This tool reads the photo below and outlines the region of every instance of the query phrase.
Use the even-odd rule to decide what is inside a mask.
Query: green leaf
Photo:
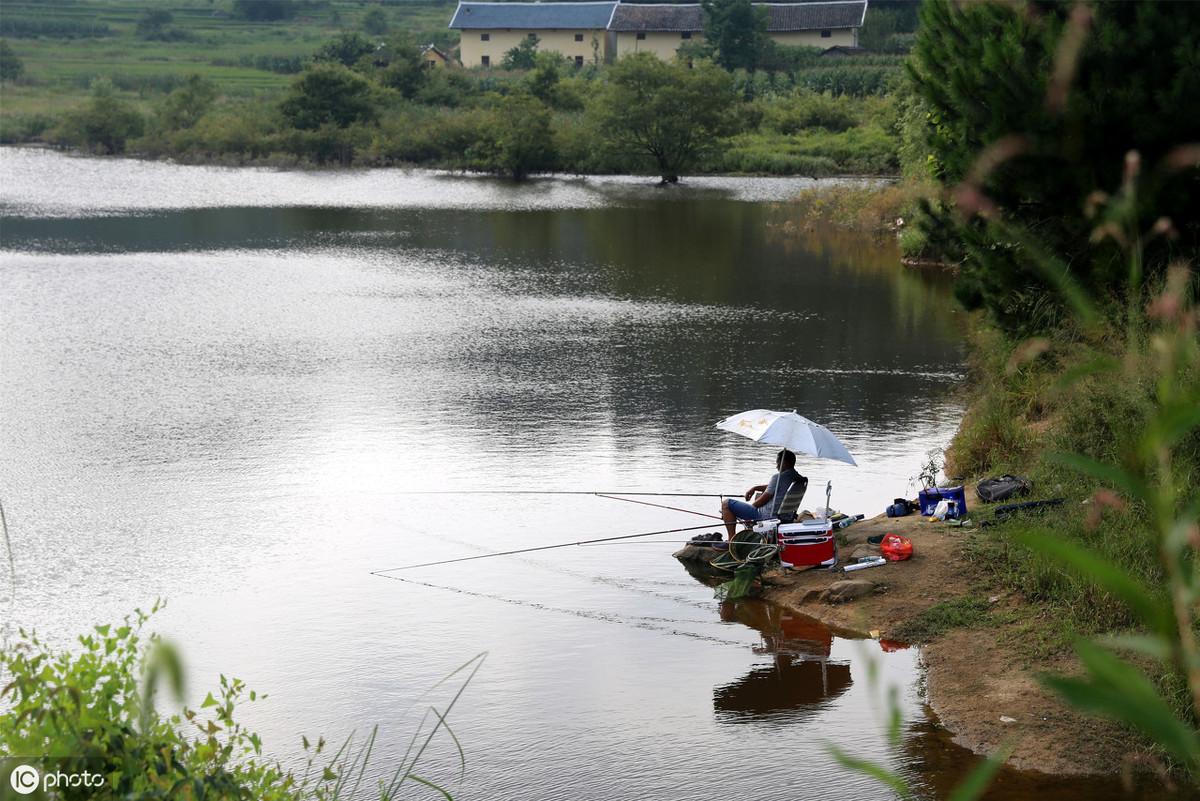
[[[888,787],[904,800],[913,798],[912,790],[904,779],[898,774],[891,771],[885,767],[870,761],[851,756],[833,744],[826,743],[825,748],[842,767],[861,773],[874,779]]]
[[[1142,583],[1108,560],[1092,551],[1076,544],[1062,540],[1029,534],[1018,534],[1015,538],[1024,545],[1057,561],[1084,578],[1119,597],[1154,631],[1164,632],[1171,630],[1172,622],[1170,609],[1163,601],[1156,599]]]
[[[1195,729],[1176,718],[1149,680],[1139,671],[1096,645],[1082,641],[1075,646],[1089,674],[1089,681],[1058,676],[1042,677],[1042,682],[1077,708],[1116,719],[1137,728],[1182,762],[1193,764],[1200,762],[1200,740]]]
[[[1144,483],[1120,468],[1112,465],[1106,464],[1079,454],[1058,452],[1047,455],[1049,459],[1104,482],[1112,484],[1131,496],[1150,503],[1152,500],[1151,495]]]
[[[411,779],[438,792],[441,796],[449,801],[453,801],[453,797],[444,789],[437,785],[415,774],[409,773],[406,778]]]
[[[1200,406],[1188,404],[1169,410],[1165,410],[1151,423],[1149,432],[1153,441],[1164,446],[1171,447],[1197,427],[1200,426]]]
[[[1005,745],[974,768],[968,776],[957,786],[949,797],[948,801],[976,801],[986,790],[997,772],[1010,756],[1013,750],[1011,746]]]
[[[210,691],[201,705],[201,708],[206,708],[216,706],[218,703]]]
[[[1113,372],[1120,368],[1120,361],[1105,355],[1101,355],[1078,365],[1074,366],[1067,370],[1056,380],[1055,385],[1056,389],[1065,389],[1090,376],[1105,372]]]
[[[1129,635],[1109,635],[1099,638],[1098,642],[1106,647],[1116,650],[1127,650],[1143,654],[1159,660],[1168,660],[1172,654],[1170,641],[1164,637],[1149,635]]]

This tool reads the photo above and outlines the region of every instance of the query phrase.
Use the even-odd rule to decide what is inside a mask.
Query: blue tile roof
[[[507,29],[531,30],[538,29],[606,29],[617,3],[611,2],[579,2],[563,3],[513,2],[461,2],[458,7],[448,27],[454,29],[486,29],[490,30]]]

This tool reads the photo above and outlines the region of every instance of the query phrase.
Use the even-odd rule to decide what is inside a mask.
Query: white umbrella
[[[782,412],[760,409],[755,409],[731,416],[716,424],[720,429],[745,436],[757,442],[778,446],[799,453],[820,458],[834,459],[856,466],[856,462],[844,445],[827,428],[794,412]]]

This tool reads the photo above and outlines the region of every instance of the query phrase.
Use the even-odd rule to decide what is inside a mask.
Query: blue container
[[[920,506],[920,511],[923,516],[931,516],[940,500],[945,500],[953,502],[948,518],[958,518],[967,515],[964,486],[926,489],[919,492],[918,499]]]

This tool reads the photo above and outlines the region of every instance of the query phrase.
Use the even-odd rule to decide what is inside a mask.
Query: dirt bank
[[[954,528],[913,516],[893,520],[882,516],[846,528],[846,543],[839,548],[843,562],[859,549],[879,550],[867,544],[867,537],[891,531],[909,537],[915,546],[912,560],[847,574],[823,570],[795,571],[771,570],[763,576],[763,598],[818,619],[830,626],[885,638],[898,638],[920,620],[920,615],[941,602],[974,597],[989,605],[983,625],[930,636],[921,646],[923,664],[927,667],[926,698],[938,723],[952,732],[955,742],[978,753],[991,753],[1005,741],[1016,745],[1009,763],[1014,768],[1060,775],[1096,774],[1120,770],[1125,753],[1122,736],[1116,727],[1073,712],[1039,686],[1034,675],[1047,671],[1071,672],[1071,660],[1060,658],[1032,662],[1031,649],[1022,644],[1022,622],[1038,612],[1014,596],[989,595],[986,583],[965,558],[962,545],[967,537],[987,537],[987,530]],[[872,585],[863,596],[834,604],[825,592],[834,583],[850,580],[870,581]],[[676,554],[682,561],[713,552],[689,547]]]

